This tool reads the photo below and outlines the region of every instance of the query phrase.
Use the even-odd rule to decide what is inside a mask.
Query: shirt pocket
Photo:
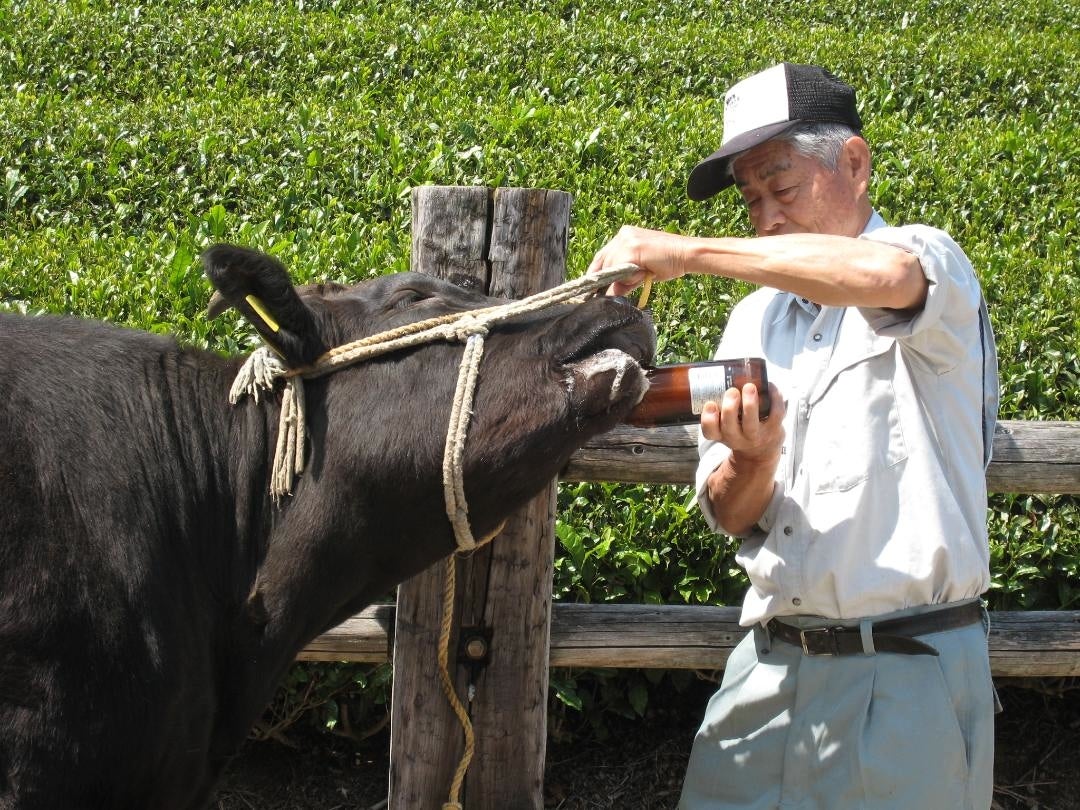
[[[839,369],[819,387],[817,396],[809,403],[810,411],[803,463],[815,493],[847,491],[906,460],[908,452],[893,383],[898,351],[894,342],[875,341],[875,347],[884,350],[862,358]]]

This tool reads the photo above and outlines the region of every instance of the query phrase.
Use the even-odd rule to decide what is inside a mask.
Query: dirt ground
[[[711,685],[703,684],[668,705],[652,708],[643,720],[613,722],[609,739],[549,744],[545,785],[545,807],[554,810],[666,810],[675,806],[693,735]],[[220,810],[383,810],[388,788],[388,732],[384,730],[361,743],[320,734],[289,733],[294,747],[271,741],[248,742],[227,773],[216,802]],[[1080,682],[1069,680],[998,682],[1004,710],[997,722],[994,810],[1080,810]]]

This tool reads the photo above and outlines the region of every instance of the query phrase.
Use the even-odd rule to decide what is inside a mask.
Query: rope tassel
[[[282,398],[278,432],[270,479],[270,492],[275,501],[292,493],[293,480],[303,471],[306,434],[306,419],[303,380],[292,375],[288,367],[265,346],[252,352],[241,367],[230,389],[229,402],[235,405],[244,395],[251,395],[258,403],[261,391],[273,389],[278,379],[286,379]]]
[[[266,347],[261,347],[253,352],[245,361],[238,372],[230,389],[229,402],[235,406],[244,395],[250,395],[259,403],[260,391],[271,390],[274,386],[276,379],[286,376],[289,370],[279,358]]]
[[[306,431],[304,388],[302,380],[290,377],[287,381],[283,394],[277,444],[271,476],[271,494],[277,499],[292,494],[292,487],[295,477],[303,471]]]

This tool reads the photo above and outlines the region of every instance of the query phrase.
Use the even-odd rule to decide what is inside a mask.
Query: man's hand
[[[772,496],[775,472],[781,456],[784,438],[783,422],[785,405],[775,385],[770,384],[771,411],[766,421],[758,421],[759,399],[756,385],[749,383],[741,389],[728,389],[719,403],[707,402],[701,415],[701,428],[705,438],[721,442],[731,448],[732,454],[708,477],[707,492],[714,517],[725,530],[738,536],[748,533],[764,512]]]
[[[784,437],[782,425],[784,414],[784,404],[775,385],[770,383],[770,415],[763,421],[759,420],[760,399],[756,384],[748,383],[741,390],[733,388],[727,390],[720,403],[706,403],[701,416],[702,433],[706,439],[722,442],[734,452],[749,458],[764,460],[779,456]]]
[[[634,264],[642,268],[642,272],[611,285],[608,290],[608,295],[624,295],[642,284],[649,275],[656,281],[664,281],[680,277],[685,273],[686,260],[685,253],[686,239],[676,234],[624,225],[615,236],[595,254],[587,272],[594,273],[602,269],[628,263]]]

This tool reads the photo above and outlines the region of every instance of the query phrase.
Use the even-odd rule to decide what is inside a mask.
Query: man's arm
[[[615,237],[596,254],[588,271],[629,262],[640,266],[644,273],[613,285],[610,292],[620,296],[640,285],[648,273],[657,281],[670,280],[689,273],[717,275],[791,292],[821,305],[867,307],[909,310],[921,308],[929,286],[917,257],[899,247],[871,240],[812,233],[743,238],[731,237],[710,238],[692,237],[624,225]]]

